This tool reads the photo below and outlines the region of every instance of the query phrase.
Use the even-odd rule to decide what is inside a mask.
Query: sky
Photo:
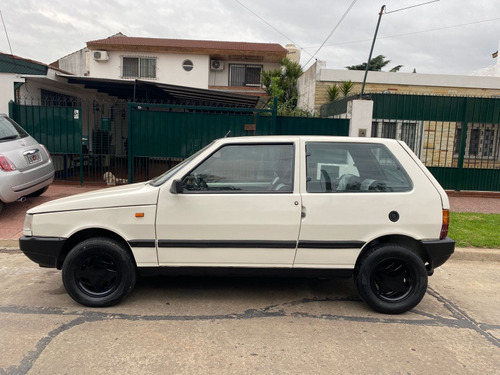
[[[4,21],[0,33],[0,52],[16,55],[49,64],[60,58],[85,47],[87,41],[102,39],[120,32],[128,36],[183,39],[278,43],[282,45],[295,44],[301,51],[301,63],[306,70],[316,60],[326,61],[327,68],[344,70],[346,66],[360,64],[367,61],[381,8],[385,6],[372,56],[383,55],[391,61],[383,71],[398,65],[403,65],[400,72],[467,75],[497,63],[491,55],[499,49],[500,35],[500,0],[494,0],[380,0],[144,0],[140,1],[120,0],[80,0],[76,2],[65,0],[1,0],[0,9]]]

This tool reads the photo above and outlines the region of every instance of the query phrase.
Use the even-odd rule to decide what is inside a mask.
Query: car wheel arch
[[[137,267],[133,253],[131,248],[127,241],[121,236],[115,232],[106,229],[98,228],[86,228],[88,229],[83,229],[72,234],[67,240],[59,255],[57,263],[57,269],[61,270],[63,266],[65,260],[70,251],[79,243],[90,238],[99,237],[108,238],[116,241],[123,245],[128,252]]]
[[[419,257],[427,268],[429,262],[427,254],[425,250],[419,241],[411,237],[402,235],[387,235],[374,239],[363,246],[362,250],[358,256],[356,262],[354,272],[355,276],[359,269],[361,261],[366,253],[376,246],[383,244],[398,244],[403,246],[409,249]]]

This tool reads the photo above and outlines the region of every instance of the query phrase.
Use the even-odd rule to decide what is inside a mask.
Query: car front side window
[[[220,148],[206,159],[182,179],[183,192],[238,193],[257,193],[270,192],[289,193],[293,191],[294,144],[230,144]]]

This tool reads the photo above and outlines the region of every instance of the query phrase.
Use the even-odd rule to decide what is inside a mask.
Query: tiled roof
[[[87,47],[93,49],[103,49],[113,47],[114,50],[132,48],[136,49],[141,48],[164,50],[205,50],[224,51],[245,52],[278,53],[286,54],[287,50],[279,44],[273,43],[260,43],[238,42],[216,41],[191,40],[179,39],[148,38],[138,37],[128,37],[120,34],[104,39],[91,41],[87,42]]]

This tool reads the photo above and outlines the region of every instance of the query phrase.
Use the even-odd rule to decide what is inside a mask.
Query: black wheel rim
[[[92,297],[104,297],[114,292],[119,286],[121,279],[121,271],[118,261],[112,256],[108,254],[100,254],[93,254],[86,257],[79,263],[75,273],[75,280],[80,290]]]
[[[415,275],[411,268],[404,262],[398,259],[387,259],[380,262],[374,269],[370,278],[370,285],[375,294],[381,299],[387,302],[392,302],[394,303],[403,301],[411,294],[414,289]]]

